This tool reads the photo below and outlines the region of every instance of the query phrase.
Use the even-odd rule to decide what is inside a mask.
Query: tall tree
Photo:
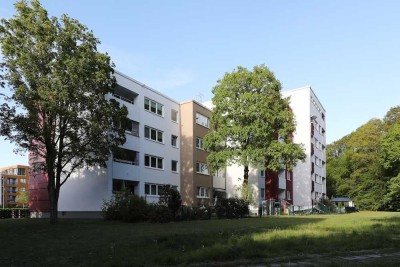
[[[26,1],[22,0],[15,3],[16,13],[12,19],[1,19],[0,30],[0,42],[3,56],[2,63],[4,79],[11,91],[11,95],[7,96],[3,94],[4,103],[0,106],[0,134],[41,159],[34,167],[48,174],[48,191],[50,202],[50,223],[57,223],[58,201],[61,186],[66,182],[75,169],[99,164],[104,165],[110,153],[119,145],[125,142],[124,130],[120,127],[126,119],[127,109],[122,107],[115,101],[106,99],[107,94],[111,93],[115,84],[113,73],[113,66],[108,55],[96,51],[99,41],[87,27],[64,14],[59,18],[49,16],[38,0]]]
[[[385,134],[381,136],[380,143],[380,150],[379,157],[380,162],[385,169],[388,176],[393,177],[397,176],[400,172],[400,123],[392,125]]]
[[[305,156],[301,145],[292,143],[292,135],[295,130],[294,116],[290,109],[288,99],[283,99],[281,95],[281,85],[272,72],[264,65],[254,66],[252,72],[240,66],[231,73],[226,73],[222,79],[218,81],[212,91],[214,95],[212,102],[214,106],[211,121],[212,130],[204,138],[204,148],[209,151],[208,161],[212,171],[237,163],[244,166],[244,183],[248,182],[249,166],[277,171],[285,167],[292,169],[298,160],[303,160]]]

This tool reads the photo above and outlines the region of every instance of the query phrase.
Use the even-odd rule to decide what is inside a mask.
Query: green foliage
[[[398,106],[389,110],[383,120],[376,119],[372,120],[358,128],[355,132],[327,146],[327,190],[329,196],[344,196],[352,198],[361,209],[374,210],[396,210],[396,182],[396,177],[400,171],[400,162],[399,158],[400,152],[400,107]]]
[[[280,170],[285,167],[292,169],[298,160],[306,158],[301,146],[291,142],[291,136],[295,129],[294,117],[289,107],[289,100],[281,98],[281,85],[272,72],[264,65],[256,66],[250,71],[240,66],[231,73],[226,73],[213,89],[214,96],[212,100],[214,107],[211,119],[212,130],[204,137],[204,148],[209,151],[208,162],[213,172],[235,163],[245,166],[244,181],[247,182],[248,174],[245,168],[252,166],[262,169]],[[280,140],[276,139],[279,135]]]
[[[150,222],[157,223],[167,223],[174,219],[170,209],[167,206],[159,204],[152,204],[148,205],[148,219]]]
[[[383,166],[387,172],[388,175],[393,176],[397,175],[400,171],[400,121],[399,124],[395,124],[381,137],[380,144],[380,161]]]
[[[242,199],[236,198],[223,198],[218,200],[216,205],[215,206],[215,210],[218,218],[242,218],[249,215],[249,202],[246,201]]]
[[[29,204],[29,191],[19,191],[17,194],[16,198],[16,202],[21,206],[24,208]]]
[[[102,209],[102,213],[105,220],[122,220],[126,222],[139,222],[147,220],[147,204],[143,197],[132,195],[127,191],[123,191],[125,192],[118,193],[112,196],[112,198],[103,202]]]
[[[181,206],[182,203],[181,196],[178,190],[169,185],[166,185],[161,187],[161,189],[159,193],[160,194],[159,203],[160,205],[168,207],[168,208],[172,215],[172,218],[175,220],[176,215]]]
[[[248,182],[249,183],[241,183],[240,185],[235,187],[237,194],[238,192],[238,197],[245,201],[246,202],[253,205],[258,204],[258,199],[255,192],[254,186],[253,184]]]
[[[10,96],[3,95],[5,102],[0,105],[0,134],[19,146],[20,150],[27,150],[44,160],[36,164],[36,169],[47,173],[49,182],[48,187],[51,206],[51,222],[57,222],[57,206],[60,188],[67,180],[75,169],[97,165],[105,165],[111,151],[125,142],[125,130],[118,126],[126,119],[127,111],[126,107],[120,108],[117,101],[107,101],[106,95],[113,92],[115,81],[113,74],[113,65],[108,55],[97,52],[99,41],[87,27],[64,14],[59,18],[49,16],[38,0],[32,0],[29,4],[25,1],[15,2],[16,14],[10,20],[2,19],[0,25],[0,44],[3,57],[2,68],[2,77],[11,92]]]
[[[400,211],[400,172],[396,177],[392,178],[388,183],[388,191],[384,198],[385,204],[387,209],[393,211]]]
[[[28,210],[30,209],[20,208],[6,208],[4,209],[0,209],[0,219],[20,218],[29,218],[30,211]]]
[[[210,207],[190,207],[184,206],[181,208],[180,219],[183,220],[207,220],[211,218],[212,210]]]

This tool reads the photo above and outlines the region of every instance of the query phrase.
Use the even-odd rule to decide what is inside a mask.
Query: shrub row
[[[142,222],[146,221],[164,223],[176,220],[209,220],[214,213],[218,218],[242,218],[249,215],[249,203],[241,199],[235,198],[230,198],[226,199],[222,198],[218,199],[216,207],[193,207],[181,206],[181,199],[178,191],[174,189],[168,188],[161,194],[159,203],[155,204],[147,204],[144,198],[125,193],[115,194],[112,199],[103,203],[102,211],[104,219],[109,220],[121,220],[127,222]]]
[[[218,218],[242,218],[249,215],[249,202],[246,201],[242,199],[234,198],[226,198],[228,199],[221,198],[223,199],[219,199],[215,207],[216,214]]]
[[[16,208],[8,208],[4,209],[0,209],[0,219],[17,218],[29,218],[29,211],[28,209]]]

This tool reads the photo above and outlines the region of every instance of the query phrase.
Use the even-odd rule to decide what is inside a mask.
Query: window
[[[117,193],[119,192],[126,191],[130,194],[134,195],[135,193],[135,187],[137,186],[138,182],[128,180],[118,179],[114,179],[113,177],[112,182],[113,182],[112,186],[112,189],[113,193]]]
[[[203,187],[198,187],[197,196],[199,198],[208,198],[209,196],[207,188]]]
[[[18,190],[22,192],[26,191],[26,188],[25,187],[22,187]]]
[[[196,148],[201,149],[203,149],[203,139],[198,137],[196,137]]]
[[[163,143],[163,132],[159,130],[146,126],[145,127],[145,138],[150,139],[157,142]]]
[[[19,179],[20,181],[20,183],[26,183],[27,181],[28,180],[21,178],[23,179]]]
[[[17,193],[17,188],[15,187],[7,187],[7,193]]]
[[[150,184],[146,183],[145,186],[145,194],[148,195],[155,196],[159,196],[159,192],[161,192],[161,190],[164,185],[156,184]]]
[[[172,160],[171,163],[171,171],[176,172],[178,172],[178,161]]]
[[[25,176],[26,174],[25,169],[23,168],[18,168],[18,175],[21,176]]]
[[[177,143],[178,137],[179,136],[171,135],[171,146],[176,147],[177,147]]]
[[[163,116],[163,105],[159,103],[154,101],[147,98],[145,98],[144,103],[144,109],[160,116]]]
[[[196,172],[199,173],[207,175],[209,175],[209,172],[208,165],[204,163],[201,163],[197,162],[196,165]]]
[[[145,155],[145,166],[148,167],[159,169],[163,169],[163,158],[149,155]]]
[[[196,123],[201,125],[207,128],[209,128],[209,118],[199,113],[196,113]]]
[[[126,132],[135,136],[139,136],[139,123],[135,121],[128,119],[125,124],[124,126],[125,132]]]
[[[265,198],[265,190],[266,189],[262,188],[260,190],[260,198],[263,199]]]
[[[8,197],[8,202],[16,202],[16,196],[10,195]]]
[[[178,122],[178,111],[172,109],[171,112],[171,120],[174,122]]]
[[[265,170],[260,170],[260,177],[264,178],[265,176]]]
[[[290,191],[286,191],[287,196],[287,200],[291,200],[291,192]]]
[[[116,152],[114,154],[114,161],[123,163],[135,165],[139,165],[139,152],[122,148],[118,148]]]
[[[7,180],[7,184],[12,185],[18,184],[17,183],[17,179],[13,178],[8,178]]]

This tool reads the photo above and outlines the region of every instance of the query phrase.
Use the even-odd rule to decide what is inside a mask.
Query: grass
[[[312,254],[340,254],[363,250],[385,250],[400,251],[400,213],[368,212],[339,215],[319,215],[312,216],[252,218],[235,220],[221,220],[178,222],[165,224],[154,224],[144,223],[132,224],[94,220],[61,220],[58,225],[50,225],[47,220],[30,219],[20,220],[0,220],[0,266],[137,266],[205,264],[212,262],[219,265],[225,262],[239,262],[245,259],[250,259],[254,262],[268,262],[273,259],[294,260]]]

